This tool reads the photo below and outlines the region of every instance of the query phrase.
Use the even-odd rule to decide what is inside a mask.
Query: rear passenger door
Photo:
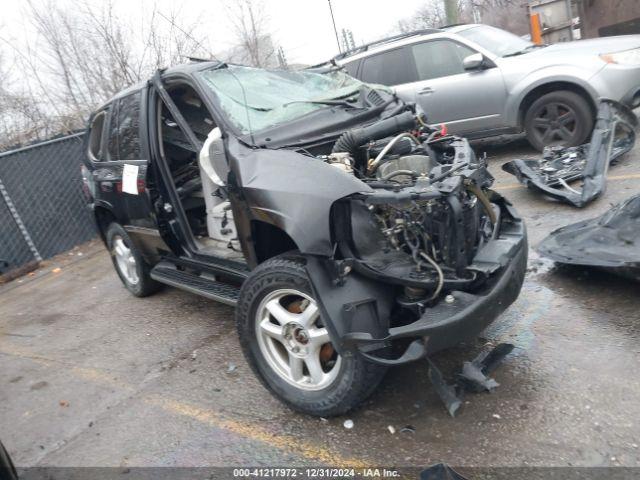
[[[417,78],[415,82],[399,86],[397,92],[406,98],[413,96],[415,102],[421,106],[431,123],[446,123],[451,133],[465,133],[493,129],[503,126],[503,113],[507,94],[501,71],[497,68],[488,68],[466,71],[463,65],[463,59],[478,52],[465,45],[449,39],[436,39],[406,46],[408,55],[414,65]]]
[[[146,122],[145,109],[147,90],[142,89],[121,97],[112,102],[107,121],[104,159],[97,165],[96,174],[101,180],[100,187],[102,195],[111,199],[112,209],[117,219],[129,233],[132,238],[144,251],[149,251],[144,247],[155,245],[160,238],[155,213],[153,207],[153,180],[149,167],[149,151],[146,139]]]

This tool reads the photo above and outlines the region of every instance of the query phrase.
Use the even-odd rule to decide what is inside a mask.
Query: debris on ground
[[[57,267],[51,270],[53,274],[54,273],[58,273],[61,272],[61,268],[59,267]]]
[[[514,346],[510,344],[503,343],[490,350],[482,352],[470,362],[464,362],[462,372],[457,376],[458,382],[463,386],[466,391],[477,393],[484,391],[490,392],[500,385],[493,379],[486,376],[494,371],[504,358],[513,350]]]
[[[69,402],[65,400],[60,400],[59,403],[60,406],[63,407],[67,407],[69,406]]]
[[[237,365],[232,362],[229,362],[228,364],[227,373],[231,373],[233,372],[237,369]]]
[[[633,148],[636,138],[635,129],[638,125],[638,119],[627,106],[611,100],[601,100],[598,111],[596,123],[590,143],[574,147],[549,146],[544,148],[542,160],[528,160],[518,159],[503,164],[503,170],[516,176],[521,184],[553,198],[580,208],[599,197],[605,190],[608,167]],[[582,187],[573,188],[569,183],[578,180],[582,180]]]
[[[539,253],[559,263],[601,268],[625,277],[640,281],[640,195],[636,195],[616,205],[603,215],[599,217],[569,225],[556,230],[543,240],[537,249]]]
[[[427,468],[420,473],[419,480],[468,480],[458,473],[446,464],[440,463]]]
[[[387,428],[391,434],[395,434],[396,432],[396,428],[394,426],[390,425],[388,425]]]
[[[410,425],[406,425],[399,431],[402,433],[409,433],[414,434],[416,430],[414,429],[416,428]]]
[[[486,391],[490,392],[500,385],[493,379],[488,377],[514,348],[512,344],[502,343],[490,350],[482,352],[470,362],[464,362],[461,373],[456,375],[456,383],[448,384],[444,379],[441,372],[431,360],[427,358],[429,365],[429,378],[438,395],[443,402],[449,414],[453,417],[462,404],[464,392],[475,393]]]
[[[352,429],[354,426],[354,422],[350,419],[346,419],[343,424],[344,428],[348,429]]]

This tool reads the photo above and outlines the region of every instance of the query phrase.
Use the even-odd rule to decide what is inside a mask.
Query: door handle
[[[420,95],[428,95],[434,93],[434,92],[433,88],[429,87],[426,87],[424,88],[417,93]]]

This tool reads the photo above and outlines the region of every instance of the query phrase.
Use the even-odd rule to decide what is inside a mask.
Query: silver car
[[[503,30],[485,25],[471,24],[409,33],[369,44],[335,58],[336,63],[345,67],[350,74],[364,81],[392,86],[404,100],[417,103],[427,115],[430,123],[446,123],[449,132],[477,138],[501,134],[525,132],[530,143],[538,150],[549,144],[569,146],[584,143],[592,129],[599,98],[607,98],[625,103],[633,108],[640,106],[640,35],[612,37],[538,46]]]

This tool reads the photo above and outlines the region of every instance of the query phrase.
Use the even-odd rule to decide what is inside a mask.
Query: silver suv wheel
[[[333,383],[338,376],[341,364],[341,358],[332,347],[327,329],[322,325],[317,304],[309,295],[294,289],[279,289],[267,294],[256,310],[255,329],[259,347],[268,364],[283,380],[302,390],[321,390]]]
[[[123,277],[132,285],[136,285],[139,281],[136,265],[136,260],[131,249],[126,246],[122,237],[116,234],[113,239],[113,247],[112,251],[118,268]]]

